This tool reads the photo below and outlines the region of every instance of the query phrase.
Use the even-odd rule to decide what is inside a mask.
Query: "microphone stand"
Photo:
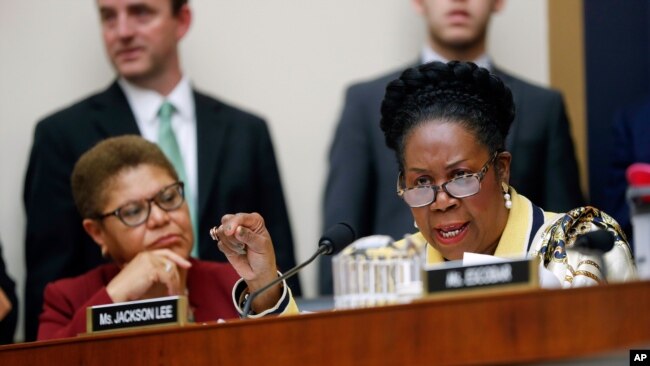
[[[259,295],[275,285],[297,273],[301,269],[312,262],[318,257],[323,254],[331,253],[332,249],[332,246],[327,244],[321,244],[316,252],[306,261],[297,266],[294,267],[282,275],[278,277],[263,287],[249,294],[249,295],[245,302],[242,312],[241,318],[247,318],[250,312],[253,300]]]

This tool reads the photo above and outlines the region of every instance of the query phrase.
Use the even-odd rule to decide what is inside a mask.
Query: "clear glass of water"
[[[420,248],[412,243],[408,238],[396,243],[389,236],[371,236],[357,240],[332,259],[335,309],[342,309],[359,308],[402,303],[406,303],[422,296],[422,267],[424,260],[424,248]]]

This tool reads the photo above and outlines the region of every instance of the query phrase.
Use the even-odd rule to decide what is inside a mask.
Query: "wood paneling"
[[[650,281],[623,284],[564,290],[526,290],[514,293],[491,293],[447,299],[427,300],[411,304],[355,310],[322,312],[297,316],[251,320],[237,320],[222,324],[208,324],[169,329],[148,330],[15,345],[0,347],[0,365],[269,365],[418,365],[478,363],[487,364],[543,362],[621,353],[626,357],[628,349],[650,345]]]
[[[583,0],[548,0],[548,10],[550,83],[552,87],[562,91],[566,103],[580,171],[583,194],[587,197],[589,191],[588,186],[588,178],[586,108],[584,44]]]

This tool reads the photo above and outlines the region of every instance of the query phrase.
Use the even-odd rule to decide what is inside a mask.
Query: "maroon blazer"
[[[116,264],[110,263],[93,269],[78,277],[62,279],[49,284],[45,287],[43,311],[40,316],[38,335],[38,340],[72,337],[86,332],[86,308],[90,306],[108,304],[113,303],[106,290],[106,285],[121,271]],[[220,318],[224,319],[236,318],[238,314],[232,301],[232,289],[239,276],[229,263],[210,262],[191,259],[192,267],[188,270],[187,283],[189,302],[196,322],[215,321]]]

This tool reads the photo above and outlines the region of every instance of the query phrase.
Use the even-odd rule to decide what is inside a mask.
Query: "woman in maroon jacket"
[[[215,232],[219,238],[218,247],[228,258],[230,264],[202,261],[189,258],[193,241],[192,229],[189,211],[185,201],[183,187],[173,167],[156,145],[136,136],[124,136],[104,140],[83,155],[76,164],[71,177],[74,201],[83,219],[83,227],[99,246],[103,255],[113,260],[78,277],[56,281],[46,286],[38,336],[39,340],[74,336],[85,331],[87,306],[173,295],[187,295],[192,318],[197,322],[236,317],[240,310],[239,306],[246,293],[260,288],[277,277],[275,258],[272,242],[261,216],[254,214],[227,215],[222,218],[220,227]],[[252,309],[256,316],[297,312],[287,285],[279,285],[254,299]]]

